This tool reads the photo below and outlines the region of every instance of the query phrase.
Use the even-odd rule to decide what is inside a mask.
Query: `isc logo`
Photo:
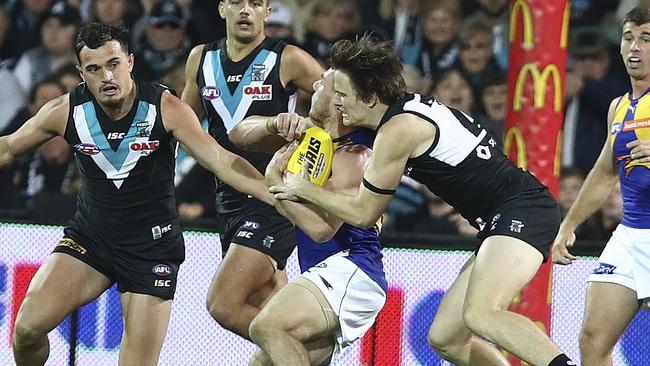
[[[272,85],[262,85],[260,86],[246,86],[243,90],[244,94],[252,96],[252,100],[272,100]]]
[[[171,280],[157,279],[155,280],[154,281],[154,287],[171,287]]]
[[[219,98],[221,93],[219,89],[213,86],[204,86],[201,91],[201,94],[204,99],[209,100],[213,100]]]
[[[228,75],[227,80],[227,82],[240,82],[242,77],[242,75]]]
[[[116,140],[123,139],[125,135],[125,133],[116,132],[112,132],[107,135],[107,140]]]

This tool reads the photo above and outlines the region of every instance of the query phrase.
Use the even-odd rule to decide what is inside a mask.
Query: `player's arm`
[[[275,200],[268,192],[267,186],[263,176],[259,171],[243,158],[227,150],[220,145],[206,132],[202,128],[196,116],[188,105],[169,93],[163,93],[161,105],[163,122],[166,130],[172,134],[196,160],[201,165],[212,172],[225,183],[242,192],[251,195],[264,202],[273,205]]]
[[[266,152],[275,152],[286,143],[292,141],[301,137],[308,128],[313,126],[313,122],[308,118],[304,118],[295,113],[281,113],[276,116],[249,116],[236,125],[229,133],[229,139],[237,146],[248,150]]]
[[[0,137],[0,167],[10,164],[19,155],[25,152],[33,149],[41,145],[55,136],[64,134],[69,110],[69,95],[65,94],[45,104],[37,113],[37,114],[28,120],[15,132],[9,135]]]
[[[353,196],[357,194],[362,179],[371,157],[371,150],[361,145],[345,147],[335,153],[332,165],[332,175],[324,186],[325,190]],[[286,217],[307,234],[314,242],[324,242],[331,239],[342,225],[342,220],[313,204],[294,202],[286,200],[277,200],[275,206],[279,213]],[[282,173],[293,150],[283,150],[277,152],[267,170],[266,178],[269,185],[282,185]]]
[[[313,83],[319,79],[324,70],[322,66],[310,54],[296,46],[291,45],[287,45],[283,51],[280,68],[280,79],[285,86],[291,83],[295,85],[301,90],[311,95],[313,92]]]
[[[554,241],[553,256],[553,262],[561,264],[569,264],[577,258],[568,252],[567,247],[572,247],[575,241],[575,236],[574,232],[578,226],[597,211],[602,206],[615,183],[617,179],[612,148],[609,134],[606,139],[600,154],[594,166],[589,173],[579,192],[577,197],[562,222],[558,233]],[[620,97],[612,101],[609,108],[607,122],[611,128],[616,106]]]
[[[191,51],[186,63],[185,72],[186,83],[181,96],[181,100],[190,106],[199,119],[200,121],[203,117],[203,107],[201,103],[201,95],[198,87],[197,80],[198,70],[204,47],[204,45],[196,45]]]
[[[402,120],[395,123],[389,123],[378,132],[374,145],[372,158],[356,195],[332,192],[321,187],[316,186],[296,174],[287,173],[286,177],[282,186],[274,186],[270,188],[271,192],[276,193],[276,198],[285,199],[295,197],[304,199],[317,205],[355,227],[368,228],[374,225],[383,213],[400,181],[407,161],[413,150],[413,146],[419,145],[417,128],[411,115],[401,115],[392,118]]]

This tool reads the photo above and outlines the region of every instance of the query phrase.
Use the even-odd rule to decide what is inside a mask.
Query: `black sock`
[[[566,354],[560,354],[551,361],[548,365],[549,366],[565,366],[578,365],[572,361]]]

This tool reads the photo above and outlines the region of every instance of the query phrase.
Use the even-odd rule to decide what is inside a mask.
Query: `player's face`
[[[623,33],[621,41],[620,50],[623,61],[626,67],[627,71],[631,78],[636,79],[644,79],[650,76],[650,23],[639,25],[628,22],[623,27]]]
[[[334,103],[334,72],[331,68],[323,72],[320,79],[313,84],[314,93],[311,100],[311,107],[309,113],[310,118],[315,121],[321,123],[326,119],[331,117],[335,113],[341,113],[336,110]]]
[[[132,86],[131,72],[133,68],[133,55],[125,52],[118,41],[110,41],[95,49],[85,47],[81,50],[79,55],[80,61],[79,71],[87,86],[99,103],[109,106],[113,106],[123,101],[130,91]]]
[[[249,43],[262,36],[264,31],[264,24],[270,15],[271,9],[268,5],[267,0],[224,0],[219,3],[219,11],[221,16],[226,22],[227,36],[243,43]]]
[[[363,125],[364,120],[371,111],[370,103],[367,103],[358,98],[358,97],[351,80],[343,71],[335,70],[334,75],[334,89],[335,93],[334,104],[342,114],[344,126],[359,126]]]

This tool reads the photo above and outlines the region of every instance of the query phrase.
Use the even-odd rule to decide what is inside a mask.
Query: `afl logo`
[[[74,146],[74,149],[80,153],[86,155],[90,156],[98,154],[101,150],[99,147],[93,144],[85,143],[79,143]]]
[[[172,269],[168,265],[162,264],[158,264],[152,268],[152,272],[157,275],[162,276],[166,276],[172,273]]]
[[[209,100],[213,100],[219,98],[221,93],[220,91],[221,90],[216,87],[212,86],[204,86],[201,91],[201,94],[204,99]]]

